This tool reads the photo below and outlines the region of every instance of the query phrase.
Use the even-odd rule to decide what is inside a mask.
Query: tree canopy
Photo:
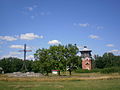
[[[77,65],[79,61],[78,58],[79,60],[78,56],[76,56],[79,51],[76,45],[74,45],[70,44],[65,46],[61,45],[55,46],[51,46],[47,49],[38,49],[34,55],[35,55],[35,58],[36,60],[34,64],[35,66],[39,64],[39,67],[34,68],[35,72],[37,68],[38,69],[43,73],[47,73],[48,76],[48,73],[52,70],[57,70],[66,71],[67,67],[69,68],[70,75],[73,68],[79,66]]]

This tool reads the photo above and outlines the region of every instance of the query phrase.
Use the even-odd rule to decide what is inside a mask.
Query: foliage
[[[76,46],[76,45],[69,44],[65,46],[66,51],[65,55],[66,59],[66,64],[68,67],[69,74],[71,75],[72,70],[77,69],[77,67],[79,63],[79,58],[80,57],[76,56],[79,51],[79,50]]]
[[[33,67],[34,69],[32,70],[39,72],[44,73],[42,74],[46,73],[47,76],[48,74],[51,70],[57,70],[66,71],[67,66],[68,66],[70,74],[71,75],[72,70],[76,67],[80,65],[78,65],[79,63],[79,58],[80,57],[76,56],[78,52],[78,47],[77,49],[76,45],[68,44],[70,45],[62,46],[64,45],[51,46],[47,49],[38,49],[34,55],[36,60],[34,63]],[[35,66],[37,67],[34,67]]]
[[[104,69],[102,68],[116,67],[120,67],[120,56],[115,56],[114,54],[110,53],[107,53],[103,54],[103,56],[100,56],[96,55],[95,58],[95,68],[99,68]]]
[[[50,59],[51,61],[49,50],[47,49],[40,49],[36,51],[35,56],[36,60],[33,66],[37,66],[38,67],[33,67],[34,69],[33,70],[35,71],[40,70],[37,72],[41,72],[42,74],[46,73],[47,76],[48,74],[51,70],[51,63]]]
[[[100,70],[102,69],[96,69],[88,70],[84,70],[80,68],[74,71],[77,73],[94,73],[102,71]]]
[[[67,70],[68,70],[70,75],[71,75],[71,72],[74,71],[78,73],[84,73],[95,72],[108,73],[119,72],[119,68],[115,68],[118,67],[120,67],[120,56],[117,56],[112,53],[104,53],[103,56],[95,55],[92,61],[92,64],[93,70],[90,71],[86,70],[82,70],[82,61],[80,56],[77,56],[77,54],[79,51],[79,50],[76,45],[69,44],[67,45],[59,45],[51,46],[47,49],[43,48],[42,49],[38,49],[34,55],[35,59],[35,61],[25,60],[26,66],[29,72],[33,71],[35,72],[39,72],[43,74],[48,75],[51,71],[52,70],[59,70],[65,72]],[[11,57],[7,58],[4,58],[0,60],[0,67],[2,67],[5,73],[9,73],[16,72],[20,71],[23,65],[23,60],[16,58]],[[104,70],[101,70],[102,69]]]
[[[113,67],[109,68],[105,68],[101,70],[101,73],[107,74],[110,73],[114,73],[119,72],[120,74],[120,67]]]
[[[2,67],[5,73],[7,73],[10,72],[8,73],[12,72],[16,72],[20,70],[22,66],[22,60],[17,58],[15,58],[9,57],[11,58],[4,58],[0,60],[0,67]]]
[[[2,67],[5,73],[8,73],[17,72],[21,70],[23,64],[23,60],[21,59],[16,58],[12,57],[8,57],[10,58],[4,58],[0,60],[0,67]],[[31,67],[32,61],[30,61],[26,60],[26,64],[28,71],[31,71],[33,69]]]

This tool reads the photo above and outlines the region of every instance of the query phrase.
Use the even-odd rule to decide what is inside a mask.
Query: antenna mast
[[[19,52],[24,52],[24,56],[23,67],[22,65],[21,71],[25,72],[29,71],[28,70],[26,66],[26,54],[27,52],[31,52],[33,50],[26,50],[26,44],[24,44],[24,50],[19,50]]]

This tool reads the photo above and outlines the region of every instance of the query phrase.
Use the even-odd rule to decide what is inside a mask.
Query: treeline
[[[103,56],[101,56],[95,55],[94,57],[94,61],[93,62],[94,68],[99,68],[100,69],[114,67],[120,67],[120,56],[117,56],[112,53],[104,53]]]
[[[75,70],[75,71],[81,68],[81,57],[77,55],[79,51],[79,50],[76,45],[69,44],[67,45],[63,45],[51,46],[47,49],[43,48],[44,49],[38,49],[34,55],[35,59],[34,61],[32,60],[26,60],[25,62],[27,69],[28,72],[39,72],[45,75],[48,75],[51,71],[52,70],[59,70],[64,72],[64,71],[68,70],[70,75],[71,75],[71,72]],[[106,53],[102,55],[104,56],[100,56],[96,55],[93,57],[92,64],[94,69],[101,69],[115,67],[120,67],[120,56],[117,56],[111,53]],[[21,71],[21,72],[24,71],[22,68],[24,61],[21,59],[11,57],[9,58],[4,58],[0,60],[0,67],[2,67],[5,73],[9,73]]]
[[[112,53],[104,53],[106,54],[102,54],[104,55],[102,56],[95,55],[95,58],[93,62],[94,68],[97,68],[92,71],[99,71],[101,73],[107,73],[105,74],[110,73],[116,73],[116,72],[120,73],[120,56],[117,56]]]
[[[0,60],[0,67],[3,69],[4,73],[9,73],[21,71],[22,72],[25,70],[22,70],[23,63],[24,63],[22,59],[11,57],[7,58],[4,58]],[[27,67],[28,71],[32,71],[32,67],[33,61],[32,60],[30,61],[31,60],[26,60],[25,62],[26,64],[26,69]]]
[[[47,75],[52,71],[50,70],[55,70],[66,71],[66,68],[69,72],[71,76],[71,72],[79,67],[81,67],[81,60],[79,56],[77,56],[77,54],[79,51],[79,50],[76,45],[75,45],[70,44],[65,46],[63,45],[51,46],[47,49],[43,48],[42,49],[38,49],[34,55],[35,59],[36,60],[32,61],[26,60],[25,63],[28,70],[26,71],[30,71],[39,72],[43,74]],[[22,68],[24,61],[20,59],[11,57],[9,58],[4,58],[0,60],[0,67],[2,67],[5,73],[17,72],[18,71],[23,71]]]

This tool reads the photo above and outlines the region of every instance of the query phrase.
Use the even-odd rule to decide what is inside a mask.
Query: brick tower
[[[82,69],[84,69],[91,70],[92,68],[92,61],[91,54],[92,50],[88,49],[87,46],[84,46],[84,49],[79,52],[81,52],[82,62]]]

